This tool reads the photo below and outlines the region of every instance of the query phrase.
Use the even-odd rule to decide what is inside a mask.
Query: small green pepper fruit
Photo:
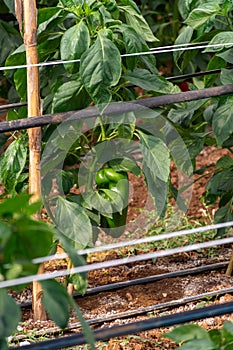
[[[117,238],[123,234],[126,222],[128,209],[129,185],[127,172],[118,172],[111,168],[106,167],[97,172],[95,179],[96,180],[97,188],[100,190],[99,193],[104,196],[106,200],[112,201],[112,199],[107,196],[101,189],[108,189],[114,191],[119,194],[123,202],[123,208],[121,212],[114,212],[111,218],[101,215],[100,225],[103,229],[108,228],[112,229],[110,233],[112,237]]]

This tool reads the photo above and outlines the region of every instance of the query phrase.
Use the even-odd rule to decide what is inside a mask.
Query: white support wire
[[[138,56],[156,54],[168,53],[169,52],[184,51],[200,49],[211,48],[233,46],[233,43],[229,42],[230,43],[224,43],[205,45],[198,45],[199,43],[192,44],[192,43],[167,46],[155,48],[151,48],[150,51],[146,51],[134,53],[122,54],[121,57],[127,57]],[[23,69],[31,67],[40,67],[57,65],[64,64],[76,63],[80,62],[80,59],[75,59],[73,60],[63,60],[44,62],[28,65],[27,64],[23,65],[10,66],[0,67],[0,71],[4,71],[18,69]]]
[[[35,281],[41,282],[47,280],[65,276],[73,274],[82,273],[102,269],[113,267],[130,263],[133,263],[145,260],[149,260],[169,256],[175,254],[187,252],[227,244],[233,243],[233,237],[214,240],[202,243],[193,244],[181,247],[153,252],[148,253],[134,256],[102,262],[90,264],[85,265],[68,269],[46,273],[33,275],[0,282],[0,288],[8,288],[20,285],[31,283]]]
[[[167,233],[151,236],[138,239],[130,240],[122,242],[114,243],[102,246],[80,250],[77,252],[79,255],[83,255],[87,254],[100,252],[117,249],[122,248],[127,246],[131,246],[139,244],[149,243],[159,241],[164,239],[168,239],[197,233],[205,232],[211,230],[215,230],[221,228],[225,228],[233,226],[233,221],[228,222],[216,224],[203,226],[195,228],[178,231]],[[41,257],[33,259],[32,262],[35,264],[39,264],[53,260],[64,259],[69,256],[65,253],[56,254],[45,257]]]

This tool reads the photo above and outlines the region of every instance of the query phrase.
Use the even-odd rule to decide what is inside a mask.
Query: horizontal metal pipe
[[[205,99],[229,94],[233,94],[233,84],[190,91],[147,98],[130,101],[126,102],[110,103],[104,111],[104,115],[111,115],[133,111],[138,111],[143,110],[146,108],[154,108],[176,103],[194,101],[194,100]],[[30,128],[34,127],[45,126],[49,124],[57,124],[65,121],[82,120],[89,118],[96,117],[99,115],[98,109],[95,107],[89,107],[83,110],[66,112],[65,113],[49,114],[42,116],[36,116],[32,118],[14,120],[0,123],[0,133]]]

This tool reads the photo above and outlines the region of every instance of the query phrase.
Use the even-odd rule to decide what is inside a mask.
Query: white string
[[[197,233],[204,232],[221,228],[224,228],[233,226],[233,221],[229,222],[210,225],[189,229],[178,231],[167,233],[151,236],[138,239],[121,242],[109,244],[104,246],[97,247],[80,250],[77,253],[81,255],[92,253],[100,252],[122,248],[128,246],[159,241],[164,239],[168,239]],[[44,257],[35,258],[31,261],[35,264],[38,264],[54,260],[67,258],[68,256],[65,252],[60,254],[56,254]]]
[[[140,255],[134,256],[97,263],[90,264],[86,265],[63,270],[40,274],[33,275],[0,282],[0,288],[8,288],[24,284],[32,283],[34,281],[38,281],[38,282],[65,276],[72,274],[82,273],[86,272],[91,271],[113,267],[130,263],[133,263],[145,260],[149,260],[163,257],[168,256],[179,253],[202,249],[225,244],[233,243],[233,237],[216,240],[201,243],[189,245],[182,247],[170,249],[163,250],[156,252],[152,252]]]
[[[157,54],[180,51],[186,51],[190,50],[210,48],[221,47],[233,46],[233,43],[228,42],[230,43],[223,43],[206,45],[190,46],[185,47],[183,46],[187,44],[182,44],[177,45],[154,48],[153,48],[148,51],[134,53],[122,54],[121,57],[127,57]],[[45,62],[34,64],[29,64],[12,66],[0,67],[0,71],[5,71],[10,70],[27,68],[36,67],[50,66],[54,65],[65,64],[76,63],[80,62],[80,59],[76,59],[72,60],[62,60]],[[190,45],[192,44],[188,44],[186,45]],[[178,47],[181,46],[182,45],[182,47]]]

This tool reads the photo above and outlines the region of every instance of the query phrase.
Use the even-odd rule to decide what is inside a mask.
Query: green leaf
[[[52,105],[52,112],[54,113],[63,112],[82,109],[88,106],[91,100],[88,94],[80,80],[75,80],[77,81],[73,81],[67,82],[60,86],[54,95]]]
[[[92,330],[84,318],[76,302],[72,299],[71,300],[71,304],[74,309],[81,324],[83,331],[87,344],[89,344],[91,350],[96,350],[95,343],[95,339]]]
[[[151,168],[146,165],[148,164],[143,164],[143,169],[142,169],[145,176],[145,179],[149,193],[152,197],[154,199],[157,210],[159,216],[162,217],[164,216],[167,202],[168,194],[168,182],[163,181],[157,177],[155,172],[150,169]]]
[[[0,221],[0,253],[1,251],[1,250],[5,245],[8,239],[9,239],[12,232],[12,229],[11,228],[7,223]]]
[[[3,350],[9,350],[8,343],[6,339],[1,339],[0,337],[0,349]]]
[[[114,169],[116,171],[121,171],[133,173],[134,175],[139,176],[141,175],[141,170],[134,160],[125,157],[124,159],[114,159],[109,161],[109,163],[110,167]]]
[[[233,63],[233,49],[230,49],[221,53],[218,53],[218,57],[219,57],[226,61],[227,62],[231,63],[232,65]]]
[[[136,68],[131,72],[128,72],[122,76],[125,78],[125,79],[133,84],[142,88],[148,91],[154,91],[160,93],[172,93],[181,91],[175,86],[164,78],[158,74],[151,74],[148,70],[144,69]]]
[[[140,148],[144,156],[143,161],[148,167],[155,175],[157,177],[163,181],[167,183],[170,171],[170,163],[169,150],[164,142],[161,138],[146,134],[139,130],[140,142]]]
[[[37,257],[46,256],[50,252],[53,242],[53,236],[54,232],[50,226],[44,222],[34,220],[23,216],[23,217],[14,222],[14,228],[15,230],[14,235],[11,235],[10,239],[7,241],[5,253],[7,260],[11,257],[19,261],[32,261],[30,260]]]
[[[121,76],[121,58],[120,53],[115,44],[104,35],[104,30],[98,31],[98,36],[93,46],[92,46],[82,55],[80,65],[80,70],[81,78],[83,82],[86,89],[89,93],[93,99],[96,105],[104,105],[99,107],[101,111],[111,100],[110,87],[115,86],[118,82]]]
[[[41,282],[42,287],[43,291],[42,301],[50,317],[60,328],[64,329],[67,325],[69,320],[70,306],[70,298],[68,293],[65,287],[60,283],[54,280],[46,280]]]
[[[15,86],[19,96],[21,97],[22,101],[26,101],[27,99],[27,74],[26,69],[22,68],[24,69],[19,69],[15,72],[14,76],[14,80]]]
[[[138,34],[139,35],[146,41],[151,42],[159,41],[153,34],[149,26],[143,16],[133,9],[132,7],[128,6],[119,6],[120,9],[123,10],[125,15],[127,24],[128,24],[134,28]]]
[[[212,70],[224,67],[226,66],[226,62],[223,59],[216,55],[214,55],[210,60],[207,66],[207,71],[210,70]],[[204,86],[207,87],[212,87],[216,81],[218,79],[219,75],[218,73],[214,74],[211,74],[204,76]]]
[[[38,10],[38,23],[39,25],[37,31],[37,35],[39,36],[53,25],[57,25],[63,18],[62,11],[59,7],[45,7],[47,8],[42,8]]]
[[[91,210],[94,209],[101,213],[103,215],[112,218],[113,209],[110,201],[106,199],[98,192],[93,192],[91,193],[84,193],[84,198],[85,202],[84,205],[87,209]]]
[[[22,39],[18,32],[14,29],[13,25],[8,24],[6,21],[0,20],[0,43],[1,47],[0,54],[0,66],[4,65],[5,61],[10,54],[22,43]]]
[[[174,45],[178,45],[183,44],[190,43],[193,33],[193,28],[187,26],[179,35],[175,41]],[[177,67],[179,67],[178,62],[179,59],[182,55],[185,50],[177,50],[179,51],[174,51],[173,54],[174,60]]]
[[[229,204],[224,206],[218,209],[215,213],[214,217],[214,221],[217,223],[222,223],[226,222],[233,221],[233,218],[232,205],[231,203]],[[221,228],[217,230],[217,237],[221,236],[225,233],[226,229],[227,228]]]
[[[190,341],[194,339],[202,339],[200,340],[206,339],[210,339],[208,332],[203,328],[199,326],[194,324],[189,324],[191,325],[182,325],[175,328],[171,331],[169,332],[164,334],[165,336],[174,341],[177,343],[185,342]],[[198,346],[195,350],[197,349],[199,350]]]
[[[180,350],[216,350],[216,346],[211,339],[195,339],[191,341],[190,341],[179,347]]]
[[[233,97],[231,96],[230,95],[220,107],[218,107],[213,116],[213,120],[212,124],[213,130],[216,136],[218,146],[222,145],[224,141],[226,141],[233,132]]]
[[[232,84],[233,84],[233,70],[226,69],[222,68],[221,71],[220,80],[223,85]]]
[[[59,196],[57,200],[57,204],[55,210],[55,222],[59,230],[66,236],[76,244],[76,249],[84,249],[90,244],[92,236],[92,228],[91,223],[89,218],[81,206],[76,203],[71,202]]]
[[[149,50],[145,40],[140,36],[138,36],[138,34],[136,30],[130,26],[123,23],[120,27],[121,32],[122,32],[124,44],[125,45],[126,53],[133,53],[147,51]],[[139,60],[139,56],[133,56],[129,57],[126,57],[126,62],[128,69],[133,70],[136,66]]]
[[[233,161],[232,157],[231,157],[227,155],[222,157],[217,161],[216,166],[216,170],[223,169],[221,168],[225,169],[228,169],[232,167],[233,167]]]
[[[19,177],[25,166],[27,157],[27,148],[23,144],[20,138],[12,142],[9,146],[5,152],[2,157],[0,171],[0,178],[2,183],[5,187],[6,191],[10,193],[14,193]]]
[[[61,58],[63,60],[72,60],[79,59],[83,53],[87,50],[90,44],[90,38],[88,29],[84,22],[85,21],[80,21],[79,23],[65,31],[65,32],[61,40],[61,48],[60,46]],[[70,73],[76,73],[79,67],[79,64],[75,63],[71,63],[69,64],[65,64],[65,69]]]
[[[227,344],[227,342],[232,342],[233,340],[233,323],[229,321],[225,321],[222,328],[221,332],[222,336]]]
[[[232,31],[228,31],[226,32],[221,32],[214,36],[207,46],[205,50],[202,52],[217,52],[221,51],[225,48],[229,48],[233,46],[233,33]],[[218,46],[214,47],[210,45],[218,45],[221,44],[221,46]]]
[[[21,316],[20,306],[16,304],[16,303],[13,298],[8,295],[6,290],[4,289],[0,289],[0,338],[4,338],[10,336],[12,332],[16,330],[18,323],[20,322]]]
[[[225,169],[218,173],[213,176],[209,181],[206,187],[207,194],[210,194],[220,196],[226,192],[231,191],[233,188],[233,167],[230,168],[226,169]]]
[[[197,29],[208,21],[214,16],[218,14],[220,7],[219,5],[216,1],[211,3],[210,2],[202,4],[198,7],[192,10],[188,17],[184,22],[185,23],[194,29]]]
[[[22,65],[26,63],[26,52],[25,45],[23,44],[17,48],[11,55],[7,57],[7,59],[5,63],[6,66],[9,66]]]

